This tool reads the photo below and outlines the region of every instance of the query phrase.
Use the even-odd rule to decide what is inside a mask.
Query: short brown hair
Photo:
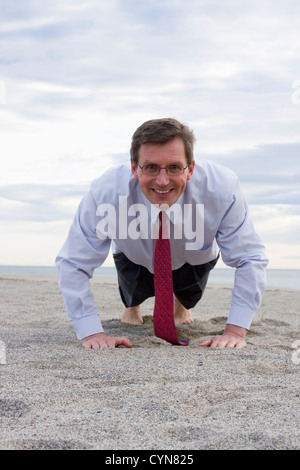
[[[139,127],[137,129],[133,135],[130,152],[131,156],[131,160],[136,166],[138,163],[138,152],[141,145],[151,143],[166,143],[176,138],[180,138],[184,141],[185,153],[188,165],[191,165],[193,161],[193,150],[195,139],[193,132],[185,125],[172,118],[161,118],[163,119],[148,120]]]

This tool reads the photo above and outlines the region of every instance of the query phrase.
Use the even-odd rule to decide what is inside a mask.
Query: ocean
[[[294,269],[267,269],[267,287],[272,288],[278,288],[300,290],[300,270]],[[22,275],[45,276],[57,276],[57,270],[55,266],[45,267],[47,266],[0,266],[0,275]],[[230,268],[216,268],[211,271],[208,285],[214,285],[218,284],[229,285],[233,285],[235,270]],[[117,277],[116,271],[115,267],[100,267],[95,270],[94,277],[104,276],[109,277]]]

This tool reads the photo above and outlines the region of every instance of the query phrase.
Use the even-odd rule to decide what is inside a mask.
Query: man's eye
[[[178,165],[175,164],[173,165],[168,166],[168,169],[173,170],[178,170],[182,168]]]
[[[145,169],[148,170],[155,170],[159,167],[157,165],[151,164],[147,164],[149,165],[145,165]]]

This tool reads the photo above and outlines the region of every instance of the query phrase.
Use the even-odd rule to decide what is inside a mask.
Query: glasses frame
[[[157,173],[153,174],[145,173],[143,169],[143,168],[148,165],[140,166],[138,163],[138,166],[146,176],[158,176],[161,170],[164,169],[168,175],[173,177],[182,175],[186,169],[187,169],[189,165],[187,165],[184,167],[182,169],[181,173],[179,173],[175,175],[169,174],[168,170],[168,166],[166,167],[158,167],[158,169]],[[168,165],[171,166],[173,165]]]

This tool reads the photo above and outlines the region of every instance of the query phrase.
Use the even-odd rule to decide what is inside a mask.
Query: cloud
[[[293,204],[298,205],[300,202],[300,189],[299,185],[300,177],[300,142],[286,144],[276,143],[260,145],[250,150],[246,149],[235,150],[229,153],[222,155],[213,155],[207,157],[216,161],[229,167],[237,173],[246,191],[248,200],[251,204]]]
[[[19,185],[11,185],[0,188],[0,207],[2,220],[11,222],[20,221],[31,221],[44,223],[62,220],[69,220],[73,217],[79,201],[88,190],[88,186],[68,185],[17,184]]]

